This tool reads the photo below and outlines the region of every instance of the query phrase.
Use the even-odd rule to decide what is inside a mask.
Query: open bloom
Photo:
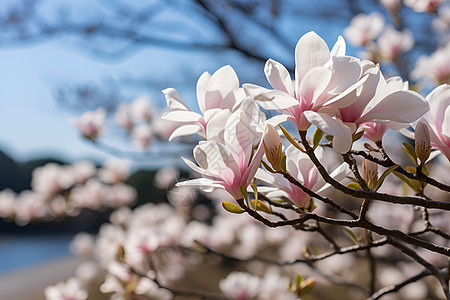
[[[434,89],[426,98],[430,106],[430,110],[419,120],[427,125],[430,136],[430,141],[432,146],[438,149],[450,160],[450,85],[446,84],[443,84]],[[405,130],[401,132],[410,137],[414,138],[413,134]],[[415,129],[417,123],[411,124]]]
[[[72,124],[80,130],[84,137],[90,140],[95,140],[104,132],[105,128],[105,122],[106,112],[104,108],[100,108],[95,111],[87,111],[78,118],[73,120]]]
[[[330,185],[326,184],[320,176],[319,172],[314,164],[307,155],[291,145],[286,150],[287,159],[286,164],[287,172],[307,188],[318,193],[324,192]],[[269,197],[286,197],[297,206],[301,208],[308,207],[311,197],[300,188],[286,179],[280,174],[273,174],[259,168],[254,177],[270,185],[272,187],[258,187],[259,191],[264,193]],[[329,175],[338,181],[345,178],[349,171],[345,164],[342,164]],[[318,158],[323,164],[325,161],[325,156],[320,146],[315,152]]]
[[[426,56],[421,56],[417,61],[416,66],[412,72],[412,78],[417,79],[422,78],[426,79],[433,84],[442,84],[450,82],[450,42],[448,42],[444,48],[440,48],[428,57]]]
[[[352,57],[344,56],[346,46],[344,40],[340,37],[331,51],[323,39],[313,32],[309,32],[300,38],[295,49],[295,59],[296,63],[295,76],[295,81],[292,81],[288,71],[283,65],[271,59],[266,62],[264,71],[269,82],[275,90],[270,90],[256,85],[248,84],[243,85],[246,93],[254,98],[264,109],[277,110],[282,114],[271,119],[272,125],[288,120],[292,121],[299,130],[305,130],[311,125],[304,115],[305,111],[316,111],[323,107],[332,106],[345,106],[345,95],[349,94],[364,82],[366,78],[361,76],[362,72],[362,67],[358,59]]]
[[[344,30],[344,34],[346,38],[352,45],[357,46],[364,46],[375,39],[380,33],[384,26],[384,20],[381,14],[375,12],[368,15],[363,14],[359,14],[354,17],[351,21],[350,25]]]
[[[198,105],[202,114],[197,113],[189,109],[187,105],[182,100],[177,91],[173,88],[169,88],[162,91],[166,97],[167,105],[172,111],[163,115],[163,119],[179,122],[180,126],[170,135],[169,140],[179,136],[183,136],[193,134],[197,134],[206,139],[208,134],[208,123],[214,119],[223,125],[233,112],[238,108],[245,97],[243,89],[239,88],[239,81],[237,76],[231,66],[227,65],[219,69],[212,75],[207,72],[203,73],[198,80],[197,85],[197,95]]]
[[[396,30],[392,26],[388,26],[384,31],[379,37],[377,41],[378,49],[379,52],[382,57],[387,60],[392,60],[404,52],[409,51],[412,47],[414,43],[414,39],[412,33],[407,30],[401,32]]]
[[[257,150],[253,153],[254,145],[254,139],[255,133],[250,126],[250,120],[242,110],[238,110],[232,114],[225,125],[224,140],[224,144],[218,142],[214,140],[200,142],[193,150],[194,157],[199,166],[188,160],[184,159],[187,165],[195,171],[202,174],[203,178],[190,180],[176,184],[179,185],[190,185],[199,186],[205,190],[210,191],[215,188],[220,188],[224,189],[228,192],[236,199],[243,198],[239,187],[247,188],[254,176],[264,153],[263,143],[260,141]]]
[[[344,97],[341,101],[346,104],[339,107],[335,106],[321,109],[316,112],[312,111],[308,111],[304,113],[309,122],[310,122],[325,132],[333,136],[333,148],[340,153],[345,153],[351,149],[352,141],[352,136],[363,123],[370,122],[380,122],[393,121],[401,123],[410,123],[415,121],[428,111],[429,107],[428,103],[418,93],[408,90],[403,90],[402,83],[397,86],[388,84],[378,67],[370,61],[363,60],[361,64],[363,68],[363,73],[367,75],[366,82]]]

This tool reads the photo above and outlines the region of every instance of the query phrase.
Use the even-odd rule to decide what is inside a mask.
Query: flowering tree
[[[414,42],[411,33],[404,28],[401,11],[405,6],[420,13],[437,13],[436,21],[439,30],[448,25],[438,9],[440,1],[379,1],[392,16],[392,25],[385,26],[383,17],[377,14],[355,16],[344,33],[350,43],[364,48],[363,59],[347,55],[345,39],[339,36],[331,49],[316,32],[308,32],[298,40],[295,50],[293,71],[271,58],[266,61],[264,73],[271,88],[249,83],[241,84],[235,71],[228,64],[212,74],[205,72],[199,77],[196,88],[198,109],[190,109],[174,88],[163,89],[168,109],[160,119],[152,116],[148,101],[142,98],[116,109],[115,120],[142,150],[150,146],[153,135],[174,140],[197,134],[200,140],[193,149],[193,160],[182,158],[187,166],[194,171],[193,177],[176,183],[179,173],[171,168],[162,169],[155,178],[155,185],[168,190],[169,204],[147,204],[133,210],[123,207],[115,211],[96,237],[84,233],[76,236],[72,244],[73,252],[85,260],[72,279],[46,288],[47,299],[87,299],[104,293],[114,299],[172,299],[178,297],[202,299],[296,299],[304,297],[343,299],[381,299],[395,295],[393,299],[450,299],[448,258],[450,254],[448,219],[450,183],[448,176],[450,153],[450,95],[447,40],[432,56],[419,58],[414,69],[404,64]],[[12,192],[1,193],[1,216],[26,222],[33,219],[73,214],[86,207],[93,209],[130,203],[135,196],[133,189],[123,184],[127,173],[123,166],[113,163],[99,170],[88,164],[67,167],[64,172],[52,164],[34,172],[32,193],[42,201],[28,201],[30,209],[14,209]],[[73,122],[86,139],[100,146],[104,126],[105,110],[87,112]],[[209,206],[192,204],[199,195],[211,198]],[[425,84],[410,89],[407,79],[418,80],[425,77]],[[399,132],[393,140],[387,130],[398,131],[410,140],[402,143]],[[401,75],[388,77],[382,68]],[[31,216],[23,217],[23,211],[34,212]]]

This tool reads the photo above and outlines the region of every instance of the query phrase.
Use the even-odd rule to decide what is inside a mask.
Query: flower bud
[[[373,190],[375,187],[377,183],[378,179],[378,164],[369,160],[365,159],[364,160],[362,166],[362,175],[364,180],[369,188],[369,189]]]
[[[420,121],[417,125],[415,129],[415,152],[417,156],[420,161],[420,165],[426,164],[425,163],[428,158],[429,158],[431,151],[430,135],[428,127],[425,123]]]
[[[282,148],[281,140],[279,135],[277,131],[273,125],[269,124],[265,128],[263,139],[263,143],[267,159],[271,164],[274,170],[278,172],[281,171],[281,163],[283,155]]]

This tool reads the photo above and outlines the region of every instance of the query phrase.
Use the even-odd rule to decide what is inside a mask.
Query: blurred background
[[[420,56],[428,56],[441,46],[443,38],[433,22],[439,11],[420,13],[407,6],[394,9],[387,6],[388,1],[368,0],[247,0],[166,0],[162,1],[90,0],[65,1],[51,0],[1,0],[0,6],[0,191],[8,189],[17,194],[32,188],[32,171],[49,163],[70,164],[80,161],[91,161],[98,167],[113,156],[128,160],[130,167],[130,177],[125,182],[137,189],[137,203],[166,201],[165,191],[153,187],[153,176],[157,169],[171,165],[183,168],[180,155],[189,156],[191,150],[180,142],[168,145],[162,135],[154,134],[149,146],[136,147],[126,132],[113,121],[120,104],[131,102],[144,95],[151,101],[151,108],[155,119],[165,109],[166,103],[161,90],[170,87],[176,88],[187,105],[198,111],[195,93],[195,83],[204,70],[212,73],[224,65],[232,65],[242,83],[250,82],[268,87],[263,71],[265,61],[269,58],[279,61],[292,72],[295,66],[293,53],[298,39],[308,31],[316,31],[331,47],[356,15],[377,12],[386,23],[400,31],[409,29],[415,44],[391,61],[378,57],[370,58],[380,61],[386,76],[400,75],[414,86],[419,80],[410,74],[416,67],[415,63]],[[69,242],[74,234],[81,231],[96,232],[100,224],[107,220],[111,209],[107,208],[99,211],[85,210],[73,216],[43,221],[31,219],[25,222],[5,218],[0,224],[0,283],[16,272],[69,255]],[[93,142],[85,138],[73,124],[75,119],[88,110],[95,110],[101,107],[105,108],[107,129],[99,141]],[[355,56],[367,56],[367,48],[347,42],[347,54]],[[427,89],[424,83],[420,88]]]

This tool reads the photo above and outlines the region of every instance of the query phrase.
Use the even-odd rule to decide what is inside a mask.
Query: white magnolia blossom
[[[45,294],[46,300],[84,300],[88,298],[88,293],[81,281],[78,278],[74,277],[64,282],[60,282],[55,285],[47,287],[45,290]]]
[[[95,111],[87,111],[78,118],[72,120],[72,124],[77,128],[78,128],[84,137],[90,140],[94,140],[98,138],[105,130],[105,122],[106,112],[104,108],[100,108]]]
[[[198,80],[197,85],[197,98],[198,104],[201,114],[194,112],[184,103],[175,89],[169,88],[162,91],[166,97],[167,105],[172,111],[163,115],[163,119],[179,122],[179,126],[171,135],[169,140],[179,136],[197,134],[206,139],[208,135],[210,121],[219,124],[223,124],[234,111],[239,108],[241,103],[245,97],[245,93],[239,86],[239,80],[235,72],[231,66],[224,66],[218,70],[212,75],[207,72],[203,73]]]
[[[113,184],[123,182],[128,178],[130,171],[129,161],[115,158],[113,159],[109,159],[105,161],[102,168],[98,170],[98,175],[101,180],[106,183]]]
[[[130,105],[130,112],[132,119],[134,123],[147,122],[149,122],[152,118],[153,114],[153,110],[151,106],[151,101],[148,96],[144,95],[143,95],[134,100]]]
[[[222,292],[229,297],[234,300],[249,300],[256,296],[258,292],[259,288],[260,280],[259,278],[248,273],[242,272],[232,272],[224,279],[219,282],[219,287]]]
[[[153,132],[151,127],[149,124],[143,123],[132,128],[131,135],[135,144],[141,149],[143,150],[149,147],[153,137]]]
[[[350,25],[344,30],[344,35],[351,44],[355,46],[364,46],[373,41],[381,32],[384,26],[384,20],[381,14],[375,12],[368,15],[364,14],[359,14],[352,18]]]
[[[437,9],[440,4],[447,0],[404,0],[404,4],[412,9],[417,12],[427,12],[431,14],[436,12]]]
[[[379,37],[377,41],[378,50],[381,57],[387,60],[392,60],[403,53],[409,51],[412,47],[414,43],[414,39],[412,34],[410,31],[406,30],[402,32],[398,31],[394,28],[392,26],[388,26]]]
[[[450,78],[450,40],[446,46],[437,50],[428,57],[426,56],[421,56],[417,61],[416,66],[412,72],[411,76],[415,79],[424,78],[433,84],[441,84],[449,82]]]
[[[394,11],[400,8],[402,3],[402,0],[380,0],[380,3],[389,10],[392,11]]]

